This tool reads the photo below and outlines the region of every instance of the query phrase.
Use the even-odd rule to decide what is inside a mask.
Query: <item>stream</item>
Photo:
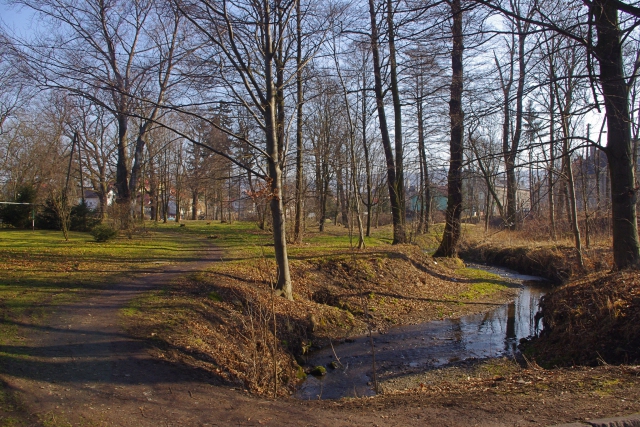
[[[544,279],[533,276],[523,275],[513,271],[497,267],[473,264],[466,266],[493,273],[521,285],[521,289],[515,300],[484,313],[469,315],[454,319],[437,320],[421,324],[395,327],[383,333],[373,333],[377,373],[386,379],[414,374],[468,360],[474,360],[513,355],[520,340],[535,334],[535,317],[540,299],[545,292]],[[322,377],[309,376],[296,393],[296,397],[303,399],[338,399],[344,397],[358,397],[375,395],[372,383],[372,360],[369,336],[359,336],[336,345],[313,352],[306,365],[327,367],[327,374]],[[340,359],[334,370],[330,366],[336,359],[336,355]]]

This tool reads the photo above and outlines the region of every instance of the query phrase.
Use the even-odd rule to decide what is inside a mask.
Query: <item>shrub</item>
[[[116,237],[118,233],[118,231],[112,227],[104,224],[101,224],[96,226],[92,229],[91,234],[94,238],[96,242],[105,242]]]
[[[87,206],[86,203],[80,203],[72,208],[70,216],[71,224],[70,228],[74,231],[79,231],[86,232],[92,230],[99,222],[94,211]]]
[[[86,204],[81,203],[71,208],[70,215],[70,230],[76,231],[87,232],[91,231],[99,222],[94,211],[89,208]],[[61,230],[61,222],[52,197],[48,197],[43,206],[36,216],[36,226],[41,229],[57,230]]]
[[[41,229],[54,230],[60,230],[60,220],[55,208],[53,201],[51,197],[46,199],[44,204],[37,214],[35,222],[37,228]]]

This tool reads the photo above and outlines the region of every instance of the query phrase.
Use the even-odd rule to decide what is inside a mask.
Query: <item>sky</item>
[[[32,14],[27,10],[9,6],[6,1],[0,0],[0,20],[4,26],[6,26],[10,31],[14,31],[20,34],[24,34],[30,32],[32,24]]]
[[[0,24],[8,29],[9,33],[13,33],[19,37],[29,38],[35,30],[34,25],[37,26],[37,20],[32,19],[34,14],[29,10],[30,9],[10,6],[6,0],[0,0]],[[592,128],[592,139],[597,140],[597,133],[600,129],[602,121],[602,115],[595,112],[591,112],[587,116],[584,121],[591,124]],[[587,132],[583,130],[578,132],[583,134]],[[586,130],[586,124],[583,126]],[[606,139],[601,142],[605,143]]]

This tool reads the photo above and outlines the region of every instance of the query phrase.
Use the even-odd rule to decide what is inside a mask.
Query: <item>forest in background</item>
[[[636,266],[639,259],[636,212],[639,111],[637,72],[640,64],[637,5],[612,0],[574,1],[382,1],[356,2],[254,1],[25,1],[4,2],[29,16],[32,29],[20,31],[5,21],[0,36],[0,139],[2,200],[49,206],[64,229],[69,226],[72,205],[95,196],[97,216],[129,231],[143,218],[161,221],[188,219],[251,219],[273,232],[279,291],[292,298],[286,242],[302,242],[306,225],[317,224],[321,231],[328,220],[351,227],[361,248],[374,226],[393,223],[393,243],[411,242],[434,222],[445,222],[444,235],[436,255],[456,255],[462,220],[484,224],[485,230],[530,228],[550,240],[571,235],[579,263],[592,238],[612,236],[613,264],[620,268]],[[5,204],[2,217],[7,224],[20,208]]]

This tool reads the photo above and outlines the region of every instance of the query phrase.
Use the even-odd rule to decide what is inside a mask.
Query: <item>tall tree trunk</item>
[[[303,100],[302,63],[302,41],[301,18],[301,12],[300,1],[296,1],[296,30],[297,42],[296,63],[297,67],[296,78],[297,111],[296,112],[296,165],[295,198],[294,242],[299,244],[302,240],[303,193],[303,166],[302,162],[303,146],[303,137],[302,133],[303,119]]]
[[[502,144],[506,176],[506,209],[502,209],[502,203],[496,198],[500,213],[506,227],[511,229],[515,224],[515,194],[516,186],[515,173],[516,151],[512,148],[511,133],[511,88],[513,84],[514,76],[514,70],[515,40],[512,34],[512,44],[509,51],[510,56],[509,73],[507,78],[503,73],[497,57],[495,59],[501,82],[503,94],[503,103]],[[477,151],[476,156],[480,162]],[[488,184],[490,180],[486,180]]]
[[[433,256],[440,257],[453,257],[457,255],[457,247],[461,232],[462,192],[462,178],[464,115],[462,108],[463,78],[463,33],[461,0],[451,0],[450,4],[453,20],[452,29],[452,39],[453,43],[452,54],[452,80],[450,88],[451,96],[449,108],[451,127],[450,156],[450,165],[448,175],[448,195],[445,227],[441,243]]]
[[[575,187],[575,183],[572,165],[570,160],[571,158],[568,145],[568,141],[565,141],[565,152],[568,159],[566,172],[570,203],[571,217],[571,222],[578,262],[580,268],[584,269],[584,264],[582,254],[582,242],[578,219]]]
[[[505,165],[507,182],[506,223],[507,228],[513,230],[518,227],[517,208],[517,183],[516,168],[517,156],[522,134],[523,106],[526,64],[525,57],[525,47],[526,33],[528,30],[528,24],[524,23],[524,28],[521,20],[516,20],[516,24],[518,36],[518,77],[515,98],[516,103],[515,120],[515,125],[511,141],[511,146],[505,149]],[[505,113],[508,108],[509,100],[505,97]]]
[[[338,165],[336,168],[336,181],[338,201],[339,205],[339,209],[341,220],[343,226],[348,227],[349,223],[348,216],[348,203],[345,191],[342,166]]]
[[[428,164],[426,162],[426,155],[425,158],[424,170],[425,176],[425,181],[424,198],[425,208],[423,212],[424,216],[423,220],[424,228],[424,232],[427,233],[430,231],[430,227],[432,207],[432,199],[431,186],[429,170]]]
[[[554,241],[557,240],[557,232],[556,228],[554,191],[555,155],[555,100],[553,88],[554,82],[553,76],[555,75],[553,57],[548,60],[550,61],[549,86],[550,105],[549,110],[549,130],[550,134],[549,149],[548,187],[549,217],[551,233],[551,237]]]
[[[149,126],[149,122],[145,122],[140,126],[136,142],[134,153],[133,164],[129,181],[129,190],[131,194],[135,194],[139,182],[143,164],[144,162],[144,151],[146,144],[147,130]]]
[[[369,0],[369,10],[371,25],[371,47],[373,62],[375,96],[382,142],[384,151],[387,169],[387,182],[392,213],[393,229],[393,244],[404,243],[406,240],[406,234],[404,228],[404,213],[402,209],[403,203],[400,198],[401,194],[398,191],[403,190],[403,186],[399,184],[398,172],[396,169],[396,162],[391,144],[384,103],[384,97],[382,83],[381,63],[378,45],[378,30],[374,0]]]
[[[266,100],[264,107],[264,119],[266,134],[267,167],[271,192],[270,205],[271,209],[275,256],[277,267],[277,281],[275,287],[279,294],[292,301],[292,285],[288,260],[285,220],[282,189],[282,171],[281,166],[282,140],[279,135],[284,129],[284,119],[279,123],[280,114],[278,94],[282,88],[275,89],[273,72],[274,56],[270,18],[270,3],[265,1],[265,10],[263,28],[265,40],[264,45],[266,49],[264,53],[265,62]]]
[[[317,200],[318,200],[319,216],[318,223],[320,232],[323,232],[327,218],[327,201],[328,197],[329,175],[328,164],[324,156],[322,142],[317,140],[314,147],[315,153],[315,180]]]
[[[128,143],[127,139],[128,129],[128,115],[121,113],[117,115],[118,129],[117,157],[116,170],[116,179],[117,201],[118,204],[129,207],[131,202],[131,193],[129,187],[128,150]]]
[[[394,12],[393,7],[395,2],[391,0],[387,0],[387,25],[389,52],[390,81],[394,114],[394,131],[395,161],[396,181],[395,185],[398,202],[398,206],[397,219],[400,225],[400,229],[397,238],[394,232],[394,243],[405,243],[407,239],[405,227],[406,217],[405,195],[404,182],[404,165],[402,121],[401,103],[399,89],[397,73],[395,36]]]
[[[640,246],[638,240],[636,209],[637,192],[633,166],[630,121],[628,105],[628,95],[624,77],[621,35],[618,22],[618,12],[615,2],[604,0],[593,0],[592,7],[598,39],[595,52],[599,62],[600,78],[607,122],[607,141],[606,152],[609,165],[611,185],[613,244],[614,263],[616,268],[621,269],[632,267],[637,268],[640,262]]]
[[[524,29],[522,28],[523,24],[520,20],[516,22],[518,30],[518,63],[519,69],[518,82],[516,90],[516,107],[515,126],[512,141],[512,146],[511,167],[507,171],[507,214],[509,218],[510,228],[514,229],[518,228],[517,205],[517,189],[516,164],[516,159],[522,135],[523,109],[526,64],[525,57],[525,42],[528,29],[528,24],[524,24]]]
[[[366,190],[367,194],[366,205],[367,209],[366,232],[366,236],[370,237],[372,218],[373,215],[372,210],[373,205],[372,182],[372,177],[370,160],[369,147],[367,139],[367,102],[366,73],[363,73],[363,79],[362,112],[361,110],[362,118],[362,139],[365,163],[366,183]]]
[[[198,204],[199,194],[197,190],[193,190],[192,193],[192,200],[191,215],[191,219],[193,220],[197,220],[198,218],[197,219]]]
[[[425,189],[426,185],[425,181],[425,165],[426,167],[424,144],[423,103],[422,96],[418,95],[416,99],[417,122],[418,138],[419,162],[419,191],[417,201],[420,204],[418,212],[418,224],[416,230],[416,234],[422,234],[424,229],[429,227],[425,223],[425,202],[426,204]],[[420,92],[420,79],[418,76],[417,89]]]

